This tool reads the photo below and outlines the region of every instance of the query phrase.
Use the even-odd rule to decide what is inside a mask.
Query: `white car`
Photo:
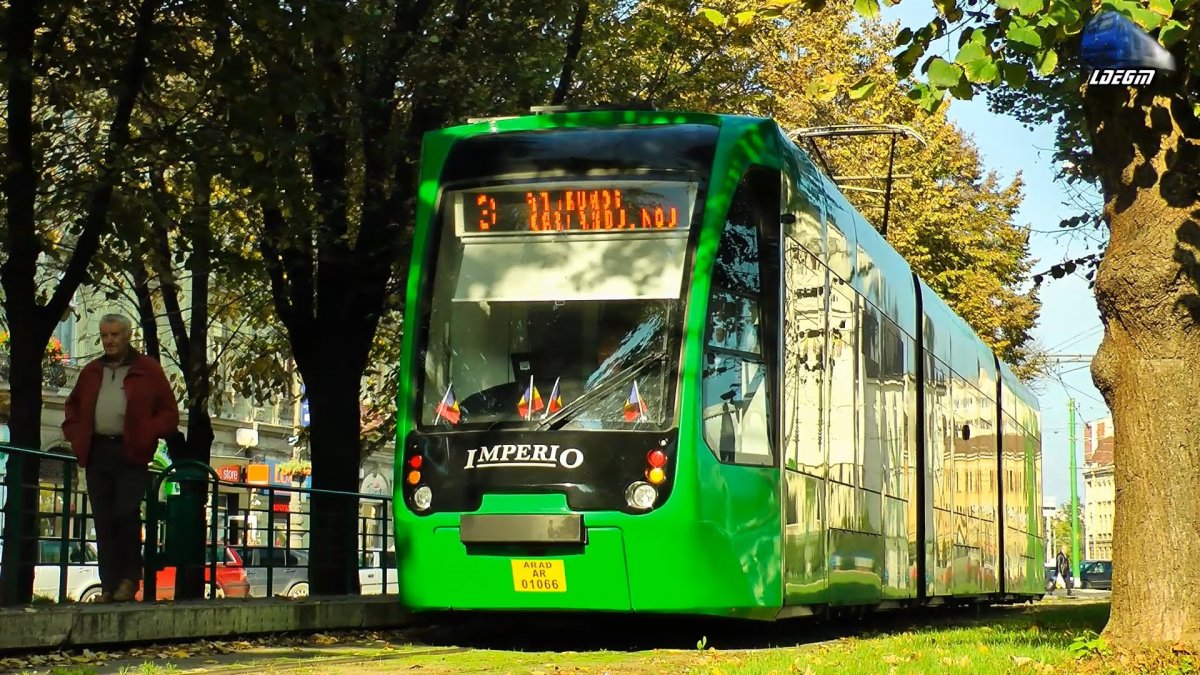
[[[380,594],[382,590],[384,570],[381,564],[386,566],[387,580],[387,594],[398,594],[398,575],[396,567],[396,558],[394,549],[384,552],[377,550],[371,550],[361,557],[359,574],[360,582],[360,591],[361,595]],[[381,553],[384,556],[382,562],[380,558]]]
[[[69,557],[67,561],[66,600],[78,602],[91,602],[101,593],[101,589],[95,544],[87,541],[81,548],[79,541],[73,540],[68,543]],[[34,585],[34,597],[42,597],[55,602],[59,601],[61,572],[60,559],[61,545],[59,541],[39,541],[38,558],[35,568]]]

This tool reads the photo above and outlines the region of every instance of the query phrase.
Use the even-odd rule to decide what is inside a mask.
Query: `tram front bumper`
[[[435,527],[430,534],[412,541],[413,550],[420,553],[409,557],[400,576],[401,595],[406,606],[418,610],[536,610],[629,611],[631,606],[624,541],[621,530],[615,527],[590,527],[586,529],[586,543],[555,541],[543,544],[478,542],[478,536],[468,531],[465,544],[461,527]]]

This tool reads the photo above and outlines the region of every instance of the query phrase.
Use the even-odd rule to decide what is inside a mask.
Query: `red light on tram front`
[[[667,459],[665,455],[661,450],[656,449],[648,452],[647,459],[648,463],[654,468],[660,468],[664,466]]]
[[[409,465],[414,469],[418,469],[421,467],[423,459],[421,455],[415,455],[409,458]]]

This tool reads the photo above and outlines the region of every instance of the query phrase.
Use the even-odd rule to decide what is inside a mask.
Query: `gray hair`
[[[131,320],[123,315],[117,314],[105,314],[101,319],[99,323],[102,325],[106,323],[116,323],[121,325],[126,333],[132,333],[132,324]]]

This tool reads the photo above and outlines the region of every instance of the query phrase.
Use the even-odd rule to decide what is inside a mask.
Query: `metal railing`
[[[229,597],[286,595],[297,597],[308,595],[310,560],[308,549],[314,515],[306,509],[314,495],[354,501],[358,512],[357,554],[361,594],[395,592],[397,575],[394,561],[391,500],[389,496],[219,480],[213,468],[197,461],[174,462],[165,472],[152,469],[151,484],[142,500],[144,576],[141,598],[147,603],[174,598],[172,579],[178,572],[172,554],[197,543],[182,540],[188,533],[172,520],[171,499],[187,500],[181,485],[200,479],[205,484],[203,560],[206,596]],[[100,592],[93,519],[85,486],[78,485],[75,457],[0,444],[0,556],[17,555],[21,544],[35,539],[34,602],[77,602],[93,600]],[[21,493],[31,489],[38,491],[37,532],[19,541],[5,541],[4,521],[23,518]],[[13,479],[22,475],[21,463],[30,459],[61,463],[54,482],[41,479],[35,484],[23,484]]]

